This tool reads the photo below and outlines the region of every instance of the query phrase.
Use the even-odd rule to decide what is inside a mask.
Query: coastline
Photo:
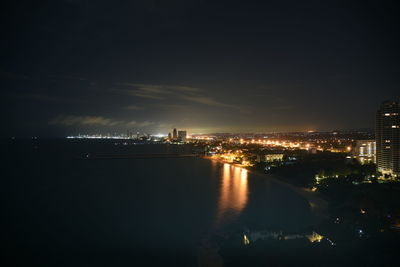
[[[314,192],[306,188],[297,186],[292,184],[273,175],[253,170],[248,168],[242,165],[229,162],[219,159],[214,158],[210,156],[203,156],[202,158],[215,161],[221,163],[226,163],[236,167],[242,168],[246,169],[249,173],[265,178],[269,179],[278,184],[286,187],[300,195],[305,198],[308,202],[312,211],[316,215],[317,221],[314,223],[317,224],[324,219],[329,218],[328,205],[329,205],[328,201],[322,198],[318,192]]]
[[[312,192],[311,190],[290,184],[289,182],[282,180],[275,176],[261,172],[249,169],[242,165],[229,162],[209,156],[202,156],[201,158],[223,164],[224,163],[237,167],[246,169],[250,173],[259,177],[269,179],[273,182],[285,187],[307,200],[312,212],[315,216],[315,221],[313,222],[313,226],[318,226],[321,221],[329,217],[328,208],[328,201],[322,198],[318,192]],[[214,266],[219,267],[224,265],[224,260],[219,253],[219,245],[215,243],[213,236],[208,235],[201,240],[197,248],[197,257],[198,266]]]

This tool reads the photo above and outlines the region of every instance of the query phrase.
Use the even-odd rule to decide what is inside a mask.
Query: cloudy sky
[[[62,136],[81,133],[138,131],[152,133],[166,133],[174,127],[184,128],[193,133],[222,132],[254,132],[347,129],[374,127],[374,112],[382,100],[398,99],[400,94],[400,34],[397,1],[209,1],[202,0],[124,1],[16,1],[2,2],[1,14],[0,71],[2,136]]]

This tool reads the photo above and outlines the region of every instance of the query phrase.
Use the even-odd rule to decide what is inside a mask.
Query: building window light
[[[392,114],[388,113],[383,114],[386,116],[390,116]]]
[[[386,143],[390,143],[390,140],[385,140]]]
[[[399,126],[397,125],[392,125],[392,128],[399,128]]]

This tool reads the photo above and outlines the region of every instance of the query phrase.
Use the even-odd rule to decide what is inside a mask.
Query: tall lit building
[[[361,164],[372,163],[376,163],[376,144],[375,140],[357,140],[355,145],[353,149],[353,155]]]
[[[178,140],[184,142],[186,142],[187,138],[187,131],[178,131]]]
[[[176,140],[177,138],[177,130],[175,127],[173,130],[173,140]]]
[[[388,174],[394,176],[400,177],[400,126],[399,103],[394,101],[384,101],[381,105],[376,115],[376,149],[377,169],[384,175]]]

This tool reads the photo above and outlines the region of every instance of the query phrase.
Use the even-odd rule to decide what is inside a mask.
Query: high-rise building
[[[178,140],[184,142],[186,142],[187,138],[187,131],[178,131]]]
[[[376,163],[376,144],[375,140],[357,140],[352,152],[354,158],[356,158],[361,164],[372,163]]]
[[[168,140],[171,141],[172,140],[172,136],[171,133],[168,133]]]
[[[177,138],[177,130],[175,127],[173,130],[173,140],[176,140]]]
[[[377,170],[384,175],[400,176],[400,126],[399,103],[394,101],[384,101],[381,105],[376,115],[376,130],[375,134],[376,138],[376,150]]]

